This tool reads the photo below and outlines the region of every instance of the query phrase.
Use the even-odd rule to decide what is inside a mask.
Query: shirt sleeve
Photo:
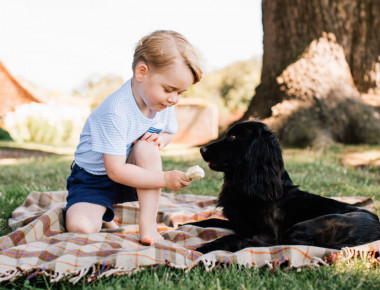
[[[175,111],[174,106],[167,108],[168,112],[168,116],[167,118],[166,125],[163,131],[171,134],[175,134],[178,130],[178,125]]]
[[[127,136],[128,128],[128,120],[119,116],[115,114],[105,114],[95,123],[91,124],[91,132],[92,150],[98,152],[111,155],[126,155]]]

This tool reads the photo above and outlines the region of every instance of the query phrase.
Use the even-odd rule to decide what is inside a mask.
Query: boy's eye
[[[164,91],[168,93],[172,92],[173,91],[166,88],[164,88]]]

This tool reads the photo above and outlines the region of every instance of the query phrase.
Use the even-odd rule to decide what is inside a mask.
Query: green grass
[[[196,267],[189,272],[162,267],[155,269],[150,268],[129,276],[109,277],[93,282],[90,286],[96,289],[203,289],[358,289],[375,289],[380,287],[380,265],[369,269],[363,261],[351,262],[337,263],[329,267],[324,267],[298,270],[279,270],[272,272],[268,268],[256,269],[239,268],[233,265],[226,268],[221,267],[211,272],[206,272],[203,266]],[[380,147],[356,146],[347,147],[335,146],[327,150],[318,151],[295,149],[284,150],[286,167],[295,184],[300,184],[302,189],[326,196],[369,196],[375,198],[377,207],[376,213],[380,215],[380,172],[379,168],[366,167],[362,168],[343,167],[339,162],[344,152],[353,151],[362,151],[372,149],[380,149]],[[31,159],[22,159],[11,165],[0,165],[0,235],[4,235],[10,232],[7,221],[14,209],[23,202],[27,194],[33,190],[57,190],[64,189],[72,158],[70,155],[52,155]],[[223,174],[207,170],[207,165],[194,150],[176,151],[174,156],[168,150],[163,158],[164,170],[178,169],[185,171],[189,167],[197,164],[206,169],[206,178],[194,183],[183,192],[204,195],[217,195],[220,190],[223,180]],[[11,288],[36,289],[40,288],[79,289],[90,287],[82,280],[74,286],[65,281],[50,285],[47,278],[39,277],[28,281],[21,278],[12,283],[6,282],[0,284],[0,288]],[[12,148],[12,143],[7,145]]]

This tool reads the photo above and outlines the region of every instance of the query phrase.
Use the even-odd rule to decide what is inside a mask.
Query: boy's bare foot
[[[120,227],[114,222],[116,221],[112,221],[110,222],[103,222],[103,226],[104,228],[113,229],[117,229]]]
[[[157,226],[156,224],[144,225],[140,224],[139,227],[140,236],[141,240],[142,243],[145,244],[151,245],[157,242],[164,240],[164,239],[157,231]]]

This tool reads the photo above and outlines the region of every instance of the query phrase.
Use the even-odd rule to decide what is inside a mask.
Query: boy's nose
[[[172,95],[172,97],[171,95],[168,99],[168,102],[172,104],[176,104],[179,100],[179,96]]]

